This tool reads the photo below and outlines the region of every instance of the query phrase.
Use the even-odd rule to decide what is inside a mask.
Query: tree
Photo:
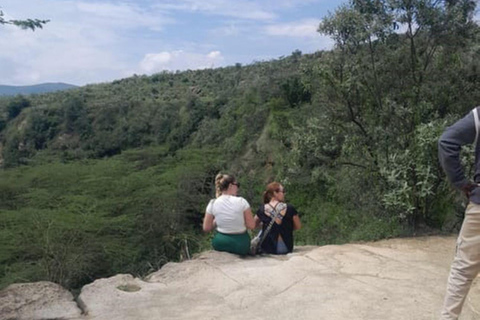
[[[33,32],[36,28],[43,28],[43,25],[49,22],[51,20],[30,19],[22,20],[10,19],[12,20],[7,20],[4,18],[4,14],[2,10],[0,10],[0,24],[4,25],[5,24],[9,24],[17,26],[25,30],[30,28]]]
[[[343,143],[340,163],[355,163],[365,168],[363,174],[377,189],[364,192],[376,192],[384,207],[379,210],[407,220],[411,226],[420,225],[429,220],[433,220],[435,196],[444,191],[439,189],[442,178],[435,152],[424,152],[435,146],[436,136],[429,133],[439,131],[445,125],[441,119],[450,112],[464,113],[470,106],[465,105],[465,88],[474,88],[475,79],[469,84],[464,75],[459,74],[472,66],[472,55],[479,56],[474,51],[478,27],[473,20],[475,2],[468,0],[457,1],[409,0],[351,0],[348,5],[343,5],[332,15],[325,18],[320,25],[319,32],[331,36],[335,42],[335,50],[317,68],[319,73],[315,75],[322,82],[315,98],[323,106],[329,122],[336,125],[339,131],[343,133]]]
[[[8,120],[14,119],[16,117],[20,114],[22,110],[31,106],[31,101],[26,98],[20,95],[11,100],[7,107]]]

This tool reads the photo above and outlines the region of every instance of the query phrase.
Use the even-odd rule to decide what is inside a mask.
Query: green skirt
[[[228,252],[241,255],[245,255],[249,254],[250,250],[250,235],[246,232],[242,234],[226,234],[217,232],[212,240],[212,245],[215,250]]]

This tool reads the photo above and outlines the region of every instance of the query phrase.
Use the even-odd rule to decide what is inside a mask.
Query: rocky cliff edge
[[[82,288],[80,296],[75,300],[70,293],[56,284],[45,282],[12,285],[0,292],[0,319],[52,319],[79,320],[196,319],[326,319],[331,320],[360,319],[396,320],[400,319],[427,320],[437,319],[443,299],[447,278],[455,247],[455,239],[451,237],[421,237],[423,238],[393,239],[371,243],[336,245],[317,247],[297,247],[294,252],[285,256],[275,256],[267,255],[243,258],[230,254],[211,251],[202,253],[194,259],[178,263],[169,263],[143,280],[124,274],[105,279],[100,279]],[[480,320],[480,279],[476,278],[466,302],[461,320]]]

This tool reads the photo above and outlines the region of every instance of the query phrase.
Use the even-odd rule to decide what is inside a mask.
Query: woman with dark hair
[[[241,255],[247,255],[250,250],[250,237],[246,229],[255,229],[255,221],[253,217],[249,203],[244,198],[236,196],[240,185],[233,176],[224,174],[217,174],[215,181],[217,198],[210,201],[206,209],[203,225],[203,230],[208,233],[216,228],[216,232],[212,241],[213,248],[218,251],[224,251]]]
[[[285,254],[293,251],[293,230],[297,230],[301,228],[301,221],[295,208],[290,204],[285,204],[285,196],[286,190],[279,182],[273,182],[268,184],[263,196],[263,200],[264,204],[260,206],[256,214],[255,219],[256,225],[261,221],[263,225],[262,230],[264,233],[272,218],[275,216],[274,211],[277,210],[280,214],[276,216],[275,221],[261,245],[261,251],[265,253],[278,254]]]

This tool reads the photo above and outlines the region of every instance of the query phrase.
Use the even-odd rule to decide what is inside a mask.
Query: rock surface
[[[69,291],[54,283],[48,282],[38,282],[36,283],[13,284],[0,292],[0,319],[4,320],[9,319],[21,320],[42,319],[68,319],[79,318],[81,315],[81,310],[78,308],[73,296]]]
[[[55,317],[30,317],[30,319],[70,319],[81,320],[186,319],[314,319],[343,320],[347,319],[390,320],[408,319],[417,320],[437,320],[443,299],[450,265],[455,247],[455,239],[451,237],[426,237],[419,238],[386,240],[373,243],[338,245],[318,247],[297,247],[294,253],[283,256],[260,256],[243,258],[230,254],[211,251],[202,253],[196,259],[178,263],[170,263],[143,280],[127,275],[119,275],[106,279],[100,279],[83,288],[77,300],[84,312],[83,316],[59,314]],[[476,278],[466,302],[461,320],[480,320],[480,279]],[[0,319],[7,319],[0,312]],[[2,291],[0,299],[5,295]]]

